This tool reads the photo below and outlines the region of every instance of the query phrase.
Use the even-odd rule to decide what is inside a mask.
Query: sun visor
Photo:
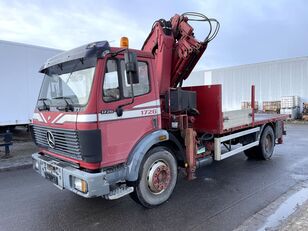
[[[70,61],[85,58],[90,58],[95,57],[99,58],[110,52],[110,47],[108,41],[97,41],[99,42],[95,42],[81,46],[82,47],[75,48],[71,50],[63,52],[47,60],[45,64],[40,68],[39,72],[43,73],[47,70],[46,69],[52,66]]]

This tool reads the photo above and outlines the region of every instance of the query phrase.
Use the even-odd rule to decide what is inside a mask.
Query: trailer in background
[[[1,110],[0,117],[0,128],[1,128],[19,125],[26,125],[31,122],[35,105],[43,78],[38,72],[41,65],[46,59],[59,53],[61,50],[54,49],[13,42],[5,41],[0,40],[0,98],[0,106]]]

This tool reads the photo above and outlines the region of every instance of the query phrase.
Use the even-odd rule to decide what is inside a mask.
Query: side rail
[[[259,145],[259,137],[260,127],[256,127],[251,129],[235,133],[225,136],[217,138],[214,138],[214,160],[218,161],[222,160],[239,153],[243,151]],[[254,141],[239,147],[235,149],[231,150],[231,144],[232,140],[245,136],[250,135],[250,134],[254,135],[255,133],[255,137]],[[222,152],[222,145],[224,145],[228,151],[223,153]],[[225,144],[229,142],[229,146]]]

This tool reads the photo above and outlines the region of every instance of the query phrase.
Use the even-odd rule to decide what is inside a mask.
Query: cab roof
[[[97,58],[102,57],[106,54],[110,52],[110,47],[108,41],[98,41],[96,42],[90,43],[73,49],[68,51],[65,51],[47,60],[44,65],[40,68],[39,72],[44,73],[45,73],[46,69],[52,66],[70,61],[85,58],[90,58],[95,57]]]
[[[123,48],[114,47],[110,47],[108,41],[96,41],[98,42],[93,42],[73,49],[68,51],[65,51],[47,60],[44,65],[40,68],[39,72],[44,73],[45,73],[48,68],[52,66],[71,61],[79,59],[88,58],[100,58],[105,56],[106,54],[111,53],[115,53],[119,51],[123,50]],[[149,52],[142,51],[134,49],[128,49],[131,51],[136,53],[138,57],[154,58],[154,56]]]

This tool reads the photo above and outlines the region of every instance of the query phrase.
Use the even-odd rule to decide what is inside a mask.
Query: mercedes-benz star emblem
[[[47,131],[47,141],[48,145],[52,148],[55,148],[55,140],[54,136],[51,131]]]

